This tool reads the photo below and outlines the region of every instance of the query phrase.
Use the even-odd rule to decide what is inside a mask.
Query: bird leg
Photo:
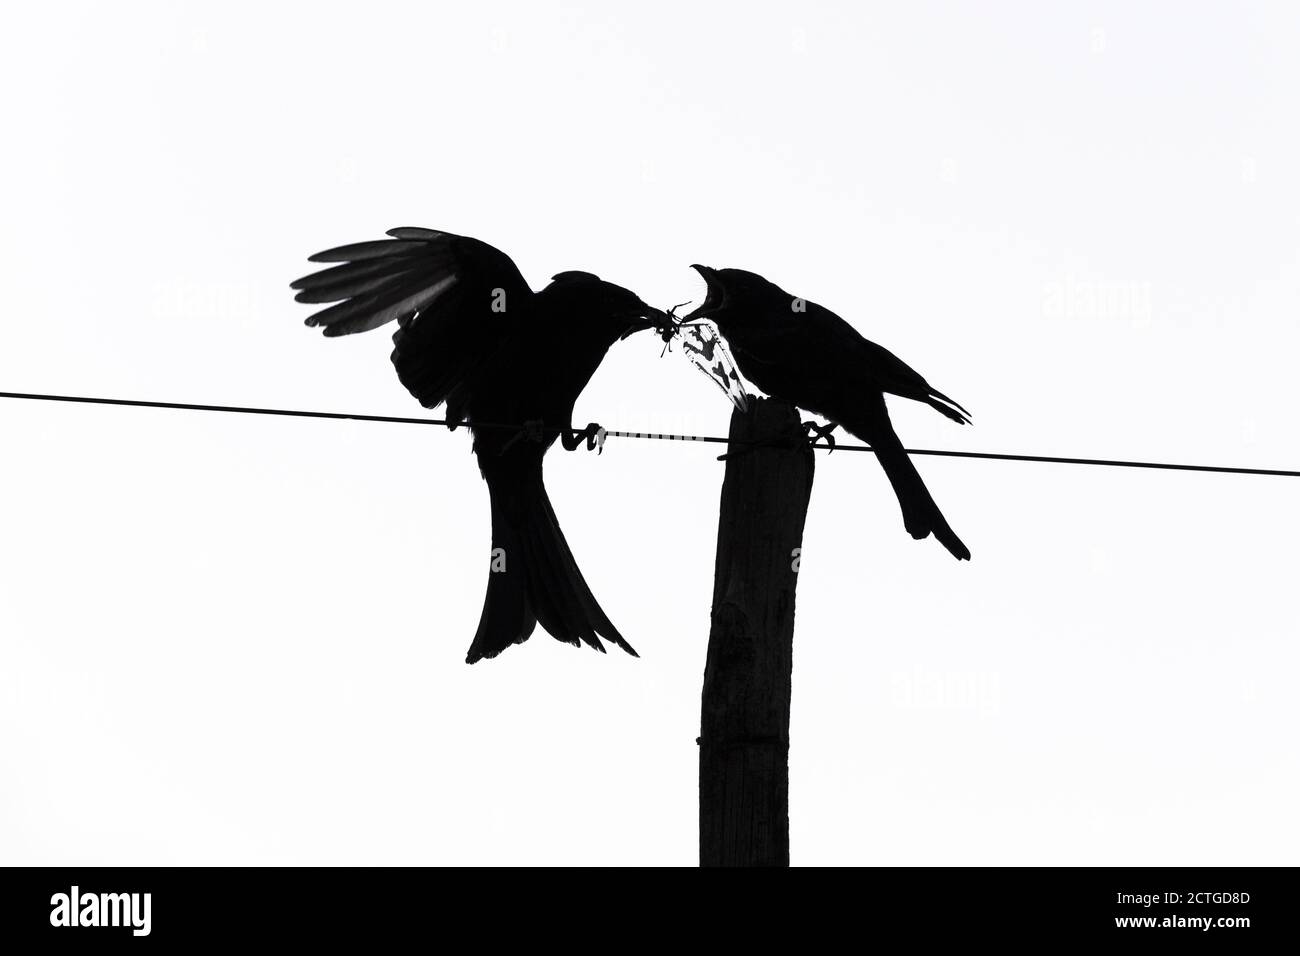
[[[810,447],[817,448],[819,440],[824,439],[829,453],[833,452],[836,446],[836,442],[832,433],[839,427],[833,422],[822,425],[814,421],[810,420],[802,423],[802,427],[808,436]]]
[[[577,450],[585,438],[587,450],[599,449],[598,454],[603,453],[603,446],[607,431],[597,423],[590,423],[583,429],[568,429],[561,432],[561,443],[566,451]]]

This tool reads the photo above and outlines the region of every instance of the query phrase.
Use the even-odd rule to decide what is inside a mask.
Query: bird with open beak
[[[706,319],[720,330],[742,374],[763,392],[830,420],[830,426],[806,426],[825,438],[839,425],[872,447],[896,494],[906,529],[917,540],[933,534],[957,559],[968,560],[971,554],[939,510],[893,428],[886,406],[885,393],[923,402],[957,423],[970,423],[969,412],[930,385],[922,376],[886,349],[867,340],[841,317],[809,300],[789,294],[758,274],[734,268],[716,269],[697,264],[692,266],[705,280],[708,292],[701,306],[681,319],[683,325]]]

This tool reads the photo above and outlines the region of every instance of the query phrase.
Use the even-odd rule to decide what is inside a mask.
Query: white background
[[[421,415],[391,372],[388,331],[330,341],[307,329],[287,287],[315,250],[415,224],[477,236],[510,252],[535,288],[560,269],[590,269],[663,306],[703,293],[689,262],[746,267],[837,311],[973,411],[973,429],[899,400],[894,420],[909,446],[1300,468],[1295,425],[1300,268],[1299,12],[1293,4],[714,5],[710,4],[29,4],[10,14],[0,47],[3,297],[0,390]],[[463,663],[488,575],[488,500],[463,433],[403,426],[45,404],[0,400],[0,862],[35,864],[370,863],[694,863],[698,710],[722,469],[713,446],[611,440],[603,456],[551,454],[550,494],[593,590],[643,658],[568,648],[543,635],[473,668]],[[917,464],[975,559],[968,565],[906,535],[887,485],[870,455],[819,457],[798,596],[791,768],[792,854],[795,864],[1284,864],[1300,851],[1294,589],[1300,489],[1296,480],[923,458]],[[616,346],[579,403],[575,420],[620,428],[725,433],[730,407],[702,375],[643,335]]]

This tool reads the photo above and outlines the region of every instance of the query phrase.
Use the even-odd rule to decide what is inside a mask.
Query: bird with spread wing
[[[574,404],[609,349],[618,340],[667,319],[629,291],[586,272],[562,272],[540,292],[533,292],[509,256],[480,240],[423,228],[390,229],[387,239],[349,244],[316,254],[308,260],[333,265],[291,283],[299,302],[330,305],[305,320],[330,337],[362,332],[397,321],[392,360],[402,385],[428,409],[445,403],[447,420],[470,425],[474,450],[490,497],[493,557],[481,619],[467,656],[469,664],[529,638],[537,623],[559,641],[603,650],[602,638],[636,655],[594,598],[561,531],[543,483],[543,458],[558,436],[566,449],[595,445],[598,425],[575,431],[571,421]]]

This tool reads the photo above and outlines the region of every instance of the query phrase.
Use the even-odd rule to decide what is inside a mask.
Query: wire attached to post
[[[11,392],[0,392],[0,398],[8,399],[230,413],[370,422],[441,426],[453,430],[459,427],[518,431],[526,427],[521,424],[391,416],[240,406],[233,406]],[[904,448],[908,455],[947,457],[986,460],[1134,468],[1285,477],[1300,477],[1300,470],[1292,470],[1091,458]],[[600,432],[607,438],[681,441],[729,444],[728,437],[625,431],[601,428]],[[836,443],[834,450],[875,453],[871,446]],[[548,434],[581,434],[584,430],[541,425],[541,430]],[[814,449],[830,451],[826,445],[813,444]],[[597,445],[603,448],[603,439],[597,438]]]

